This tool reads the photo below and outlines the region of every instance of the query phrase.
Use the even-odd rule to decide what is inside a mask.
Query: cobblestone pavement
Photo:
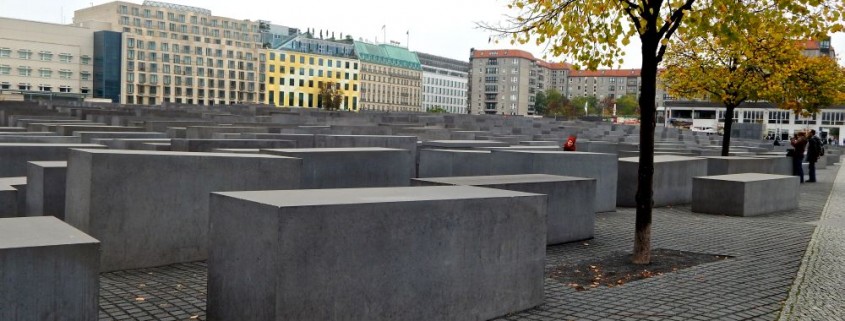
[[[780,317],[780,321],[827,320],[845,320],[845,171],[839,173],[821,218],[817,223],[817,227],[805,254],[802,265]]]
[[[815,225],[807,223],[819,221],[839,166],[830,166],[819,172],[820,183],[801,185],[800,207],[796,210],[748,218],[730,217],[691,213],[689,206],[656,208],[653,216],[652,247],[731,256],[735,258],[706,264],[612,288],[600,288],[579,292],[552,279],[545,279],[545,303],[539,307],[506,316],[498,320],[777,320],[797,275],[809,243],[814,234]],[[207,268],[203,262],[157,268],[105,273],[101,275],[100,320],[205,320]],[[622,251],[630,251],[633,243],[634,225],[634,209],[620,209],[615,212],[598,214],[595,239],[547,248],[547,270],[564,262],[580,262]],[[812,283],[815,278],[805,283],[820,290],[811,299],[841,299],[843,276],[828,275],[832,278],[839,277],[837,287],[827,288]],[[819,227],[831,226],[827,222],[845,222],[841,217],[825,217]],[[820,245],[818,251],[826,253],[834,249]],[[837,253],[842,254],[842,240],[836,240],[840,246]],[[828,320],[832,319],[807,316],[813,320]],[[845,193],[845,186],[841,186],[838,193]],[[844,301],[839,300],[828,302],[835,305]],[[772,197],[778,197],[778,191],[772,191]],[[824,260],[819,268],[829,263]]]

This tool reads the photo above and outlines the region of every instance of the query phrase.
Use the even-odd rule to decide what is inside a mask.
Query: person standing
[[[793,159],[793,174],[800,177],[800,183],[804,183],[804,176],[802,164],[804,158],[804,154],[807,144],[806,134],[803,132],[799,132],[790,140],[790,144],[794,147],[794,151],[792,155]]]
[[[809,134],[809,138],[807,144],[807,153],[806,158],[809,164],[808,168],[809,170],[809,178],[806,182],[816,182],[816,170],[815,165],[821,155],[821,151],[823,147],[823,143],[821,139],[817,136],[815,130],[810,130]]]

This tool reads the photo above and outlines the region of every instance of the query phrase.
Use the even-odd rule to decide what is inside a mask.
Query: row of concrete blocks
[[[343,319],[391,320],[397,318],[412,320],[441,319],[487,319],[542,304],[545,246],[550,237],[591,238],[594,211],[591,204],[596,180],[540,175],[452,179],[417,181],[419,185],[465,184],[552,193],[545,195],[464,186],[228,192],[212,194],[205,224],[194,215],[162,216],[163,208],[148,208],[146,213],[128,213],[130,196],[93,209],[86,201],[78,205],[89,208],[89,216],[69,208],[68,222],[103,241],[97,254],[97,241],[53,220],[28,219],[1,219],[0,230],[11,229],[16,233],[0,233],[0,260],[4,278],[12,277],[5,285],[21,289],[26,296],[0,295],[0,303],[14,308],[0,311],[0,319],[19,320],[18,315],[37,316],[38,321],[51,313],[70,319],[92,320],[96,313],[98,260],[100,270],[108,270],[114,259],[182,254],[191,240],[179,239],[162,249],[163,243],[208,226],[208,237],[209,291],[209,317],[218,320],[325,320],[342,314]],[[63,290],[37,294],[47,274],[51,287]],[[572,224],[554,221],[551,216],[574,215]],[[191,195],[182,194],[183,202],[202,203]],[[48,251],[51,255],[39,258],[35,253]],[[101,187],[122,190],[127,185]],[[142,245],[143,251],[130,247],[133,243]],[[72,155],[71,166],[79,162]],[[103,181],[90,177],[95,185]],[[167,224],[177,227],[163,231]],[[70,195],[85,196],[73,190]],[[563,229],[567,235],[554,235]]]

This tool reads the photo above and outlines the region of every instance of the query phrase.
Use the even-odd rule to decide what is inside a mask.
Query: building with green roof
[[[361,62],[360,77],[361,86],[360,97],[360,110],[367,110],[422,112],[421,90],[422,78],[422,66],[417,55],[406,48],[388,44],[374,44],[358,41],[354,41],[355,53]]]

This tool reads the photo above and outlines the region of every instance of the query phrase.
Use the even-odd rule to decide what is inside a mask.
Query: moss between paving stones
[[[733,258],[729,256],[689,252],[667,249],[654,249],[651,256],[651,263],[647,265],[635,265],[630,262],[630,252],[615,252],[607,256],[572,264],[565,264],[554,267],[548,272],[547,276],[578,291],[582,291],[600,287],[613,287],[623,285],[630,282],[674,272],[701,264]]]

